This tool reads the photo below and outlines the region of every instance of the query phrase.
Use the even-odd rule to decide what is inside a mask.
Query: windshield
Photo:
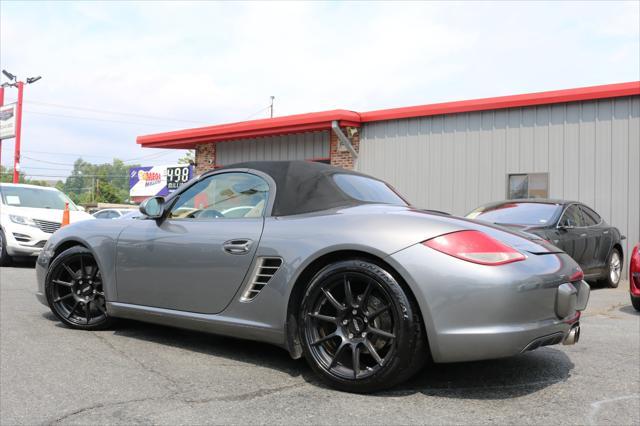
[[[554,204],[536,203],[507,203],[490,207],[481,207],[473,211],[466,216],[468,218],[481,220],[494,223],[503,224],[531,225],[544,226],[550,224],[562,208],[558,205]]]
[[[362,176],[343,174],[335,174],[334,180],[338,187],[349,196],[357,200],[369,202],[400,205],[405,206],[407,205],[404,199],[400,196],[389,186],[384,182]]]
[[[59,210],[64,210],[65,203],[69,203],[69,210],[77,210],[75,204],[67,197],[62,193],[56,190],[44,189],[28,187],[10,186],[0,186],[0,193],[3,203],[9,206],[33,208],[43,208]]]

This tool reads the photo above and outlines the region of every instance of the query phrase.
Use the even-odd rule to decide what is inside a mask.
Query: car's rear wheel
[[[112,320],[107,313],[105,303],[106,302],[103,285],[101,271],[91,252],[84,247],[76,246],[65,251],[55,258],[50,267],[46,278],[45,291],[49,306],[58,319],[66,325],[73,328],[92,330],[104,329],[111,325]]]
[[[613,248],[607,260],[607,267],[606,276],[600,282],[610,288],[617,288],[620,281],[622,272],[622,256],[620,252],[617,248]]]
[[[306,291],[302,303],[299,320],[302,345],[305,357],[313,369],[330,385],[339,389],[354,392],[372,392],[391,387],[405,380],[419,369],[428,357],[420,315],[415,302],[393,275],[378,265],[364,260],[348,260],[329,265],[316,274]]]
[[[11,264],[12,260],[11,256],[8,254],[6,246],[6,239],[4,233],[2,229],[0,229],[0,266],[8,266]]]

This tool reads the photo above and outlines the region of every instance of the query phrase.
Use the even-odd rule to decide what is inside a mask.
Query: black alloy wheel
[[[105,303],[106,302],[100,269],[91,252],[84,247],[76,246],[61,253],[51,264],[46,279],[46,296],[52,312],[66,325],[72,328],[95,330],[107,328],[111,323],[111,319],[107,313]]]
[[[420,318],[415,304],[392,275],[379,266],[365,261],[354,260],[341,262],[328,266],[317,274],[306,292],[301,311],[301,339],[306,358],[314,369],[331,385],[340,389],[355,392],[371,392],[390,387],[406,379],[416,371],[428,357]]]

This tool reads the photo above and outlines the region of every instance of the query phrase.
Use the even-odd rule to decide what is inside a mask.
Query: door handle
[[[235,240],[230,240],[223,243],[223,250],[230,254],[239,255],[249,253],[252,241],[248,239],[233,239]]]
[[[580,237],[585,237],[588,235],[585,233],[581,234],[580,233]]]

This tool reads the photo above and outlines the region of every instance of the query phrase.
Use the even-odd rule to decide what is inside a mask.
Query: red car
[[[630,260],[630,265],[629,276],[631,299],[632,304],[636,310],[640,311],[640,242],[634,248]]]

